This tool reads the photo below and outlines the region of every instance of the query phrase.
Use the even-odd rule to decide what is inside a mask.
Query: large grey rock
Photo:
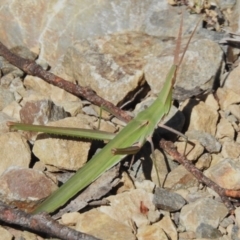
[[[171,192],[165,189],[161,188],[156,188],[153,200],[154,205],[158,208],[163,210],[172,212],[180,209],[184,206],[186,202],[181,195],[177,194],[178,193]]]
[[[0,14],[5,21],[1,21],[0,25],[1,41],[10,47],[18,45],[24,45],[38,53],[41,46],[41,54],[40,58],[46,59],[51,66],[54,66],[58,60],[62,57],[68,47],[78,40],[84,39],[95,36],[102,36],[110,33],[130,30],[138,31],[157,36],[176,36],[180,16],[176,12],[165,0],[151,0],[139,1],[117,0],[111,1],[107,0],[99,1],[94,1],[90,3],[86,0],[80,1],[52,1],[50,2],[40,1],[35,2],[27,0],[23,2],[2,0]],[[197,19],[197,15],[188,15],[189,20],[185,21],[184,29],[188,29],[195,25]]]

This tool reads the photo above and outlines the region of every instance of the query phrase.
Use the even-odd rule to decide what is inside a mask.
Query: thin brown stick
[[[126,112],[115,106],[111,102],[107,101],[96,94],[93,90],[88,87],[82,87],[73,83],[67,81],[57,76],[50,72],[46,71],[39,65],[34,61],[22,58],[16,55],[7,49],[7,47],[0,42],[0,55],[4,57],[8,61],[15,66],[22,70],[26,73],[30,75],[36,76],[40,78],[53,85],[63,89],[68,92],[76,96],[85,98],[92,103],[98,106],[103,106],[107,109],[114,113],[114,115],[126,120],[130,122],[131,118]]]
[[[51,218],[49,214],[43,213],[34,215],[28,214],[18,209],[15,209],[4,204],[4,203],[0,202],[0,220],[6,223],[10,224],[14,224],[39,233],[40,232],[48,234],[50,236],[68,240],[100,240],[90,235],[85,234],[68,227],[64,226],[60,224],[56,221]]]
[[[232,214],[233,210],[234,212],[234,207],[230,201],[227,196],[228,196],[227,193],[233,191],[231,190],[227,190],[221,187],[217,184],[208,178],[197,168],[189,161],[176,150],[176,148],[172,142],[162,139],[160,142],[160,147],[170,155],[177,161],[181,164],[191,173],[197,178],[199,182],[203,183],[208,187],[214,190],[221,198],[223,202]],[[237,194],[240,194],[239,190]]]

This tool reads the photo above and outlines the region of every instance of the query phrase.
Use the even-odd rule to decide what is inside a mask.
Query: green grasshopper
[[[121,130],[115,137],[111,134],[94,131],[94,135],[90,130],[83,131],[78,129],[79,135],[82,137],[86,137],[102,139],[107,139],[111,141],[85,165],[80,169],[64,184],[44,201],[37,208],[33,213],[46,212],[53,212],[82,190],[99,177],[106,171],[118,163],[127,155],[136,153],[143,145],[146,141],[151,139],[155,129],[159,123],[168,113],[172,104],[172,95],[173,87],[175,83],[177,70],[181,62],[197,26],[196,26],[187,43],[180,60],[178,60],[180,52],[183,19],[182,18],[177,40],[173,64],[168,73],[163,87],[157,98],[150,107],[142,111]],[[36,131],[70,136],[72,132],[75,137],[76,135],[76,129],[63,129],[55,127],[37,126],[29,125],[18,123],[9,122],[8,124],[12,130]],[[101,136],[96,136],[97,134]]]

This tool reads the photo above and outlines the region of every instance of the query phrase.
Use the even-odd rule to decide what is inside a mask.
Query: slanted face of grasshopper
[[[155,129],[164,116],[168,114],[172,104],[172,92],[176,77],[178,66],[180,65],[183,55],[180,61],[178,59],[181,43],[182,27],[182,20],[181,22],[174,57],[173,65],[171,66],[162,89],[157,98],[149,108],[141,112],[132,120],[114,137],[110,134],[98,132],[100,136],[99,139],[107,139],[111,141],[84,166],[76,172],[76,174],[72,177],[55,192],[42,203],[33,213],[46,212],[53,212],[68,201],[71,198],[112,167],[122,160],[126,155],[135,153],[142,147],[144,143],[152,137]],[[35,131],[65,135],[71,135],[71,129],[65,129],[49,127],[27,125],[25,124],[8,122],[11,129],[16,130]],[[93,132],[89,130],[84,130],[86,131],[79,130],[79,136],[84,137],[89,137],[93,136]],[[191,37],[184,51],[185,52],[190,41]],[[76,129],[74,129],[74,136],[76,136]]]

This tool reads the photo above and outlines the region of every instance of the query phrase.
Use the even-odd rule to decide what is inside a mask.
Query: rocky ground
[[[116,105],[121,106],[133,116],[152,103],[163,85],[167,73],[172,63],[181,14],[179,9],[162,0],[132,1],[109,1],[105,0],[89,5],[88,1],[52,3],[25,1],[23,3],[2,1],[0,32],[0,41],[17,54],[25,58],[35,60],[45,69],[51,68],[51,72],[71,82],[90,87],[100,96]],[[53,216],[63,224],[101,239],[136,239],[140,240],[161,239],[181,240],[190,239],[240,239],[240,209],[234,200],[235,210],[231,213],[216,192],[200,182],[180,164],[165,152],[160,150],[157,139],[155,153],[161,184],[159,188],[156,172],[152,164],[150,148],[147,144],[135,158],[135,162],[129,170],[129,161],[115,167],[103,175],[68,205]],[[184,46],[200,17],[204,18],[190,44],[178,73],[174,94],[175,101],[168,116],[164,120],[166,124],[184,133],[190,139],[187,148],[187,159],[213,181],[223,188],[234,190],[240,189],[240,139],[239,135],[240,105],[240,85],[239,81],[240,67],[237,60],[239,53],[239,39],[228,32],[239,32],[238,22],[239,2],[189,3],[190,9],[184,11],[183,44]],[[30,212],[44,198],[57,189],[58,183],[66,181],[75,171],[83,166],[100,146],[97,142],[83,141],[76,138],[58,137],[26,132],[11,132],[7,126],[8,120],[33,124],[92,129],[97,129],[99,120],[99,107],[47,83],[40,78],[26,74],[0,57],[1,78],[0,87],[0,200]],[[99,129],[116,134],[126,124],[104,111]],[[0,233],[6,239],[42,239],[31,232],[17,230],[3,224],[0,228]],[[178,151],[182,154],[185,143],[183,137],[177,138],[165,131],[159,130],[160,135],[174,141]]]

